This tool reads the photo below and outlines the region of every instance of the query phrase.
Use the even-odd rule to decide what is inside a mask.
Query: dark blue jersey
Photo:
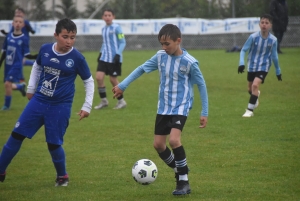
[[[28,37],[27,37],[23,34],[16,36],[15,37],[13,33],[9,33],[6,37],[6,38],[3,44],[2,50],[6,52],[5,63],[5,76],[9,71],[18,69],[18,71],[22,72],[23,62],[23,57],[29,54],[30,54]],[[19,77],[19,74],[14,76]]]
[[[52,44],[44,44],[41,48],[38,55],[36,62],[39,66],[40,70],[40,77],[36,91],[34,96],[39,100],[45,103],[54,104],[72,103],[75,91],[75,80],[78,74],[82,80],[86,80],[91,77],[90,70],[86,61],[83,55],[77,50],[73,48],[67,53],[62,54],[55,51],[55,47],[56,43]]]

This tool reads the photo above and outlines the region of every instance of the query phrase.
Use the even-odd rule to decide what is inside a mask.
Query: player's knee
[[[23,141],[26,137],[15,132],[12,132],[11,136],[15,139],[18,140]]]
[[[48,150],[51,151],[55,150],[61,146],[62,145],[50,144],[52,143],[47,143],[48,146]]]
[[[171,139],[170,137],[169,142],[169,144],[172,149],[179,147],[181,144],[180,140],[178,139]]]

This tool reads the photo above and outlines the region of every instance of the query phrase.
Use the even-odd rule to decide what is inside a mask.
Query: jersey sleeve
[[[250,36],[245,43],[241,50],[240,55],[239,66],[241,65],[245,65],[244,59],[245,57],[246,52],[249,50],[252,44],[253,39],[252,38],[251,36]]]
[[[193,63],[191,67],[191,78],[192,84],[196,84],[197,85],[200,96],[201,101],[202,105],[202,110],[200,115],[203,116],[208,116],[208,97],[206,85],[204,78],[199,68],[197,63]]]
[[[280,75],[281,74],[281,70],[279,65],[279,61],[278,57],[277,48],[278,43],[277,40],[276,40],[273,46],[271,55],[273,63],[274,63],[276,75]]]
[[[119,44],[117,52],[117,54],[121,55],[125,48],[126,44],[125,36],[120,26],[119,25],[116,29],[116,32],[117,38],[119,42],[118,44]]]
[[[79,76],[80,76],[82,80],[86,80],[91,77],[91,73],[88,65],[84,57],[82,55],[82,59],[81,57],[78,67],[77,65],[77,72]]]

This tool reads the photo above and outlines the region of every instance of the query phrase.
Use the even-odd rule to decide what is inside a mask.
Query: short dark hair
[[[103,16],[105,11],[106,12],[107,10],[107,12],[111,12],[112,14],[113,15],[114,15],[114,11],[110,8],[105,8],[102,13]]]
[[[20,7],[16,8],[16,10],[20,11],[24,14],[25,14],[25,10],[22,8],[18,8]]]
[[[164,38],[169,37],[174,41],[175,41],[179,38],[181,38],[181,32],[180,30],[176,25],[172,24],[167,24],[163,26],[160,30],[158,36],[158,40],[160,40],[163,36]]]
[[[260,20],[264,18],[269,20],[270,22],[271,23],[272,23],[273,17],[269,14],[263,14],[260,16]]]
[[[71,20],[67,18],[65,18],[60,20],[59,20],[56,25],[55,33],[58,35],[62,32],[62,29],[66,29],[69,32],[73,32],[77,33],[77,27],[75,23]]]

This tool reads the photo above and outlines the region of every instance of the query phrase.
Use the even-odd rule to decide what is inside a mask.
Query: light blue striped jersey
[[[248,58],[248,63],[247,61],[248,68],[248,72],[254,72],[261,71],[268,72],[271,66],[273,60],[276,71],[276,75],[279,75],[281,70],[280,69],[278,60],[277,47],[277,38],[273,35],[270,32],[266,39],[262,38],[260,31],[252,34],[249,37],[245,43],[240,53],[240,58],[239,65],[244,65],[244,60],[245,54],[249,49]]]
[[[120,62],[122,63],[123,58],[122,57],[122,53],[125,48],[126,44],[126,42],[125,37],[121,28],[118,24],[114,23],[110,25],[102,28],[102,32],[103,42],[100,50],[101,54],[102,52],[100,60],[106,62],[113,63],[113,59],[116,54],[120,54]]]
[[[202,104],[201,116],[208,116],[208,100],[206,84],[198,65],[198,61],[185,50],[183,49],[183,54],[179,56],[168,55],[164,50],[160,50],[153,57],[137,68],[117,86],[123,91],[127,88],[129,84],[142,75],[144,72],[149,73],[155,70],[159,71],[160,80],[159,89],[159,96],[157,114],[166,115],[182,115],[187,116],[192,107],[194,98],[193,90],[193,86],[195,83],[198,87]]]

